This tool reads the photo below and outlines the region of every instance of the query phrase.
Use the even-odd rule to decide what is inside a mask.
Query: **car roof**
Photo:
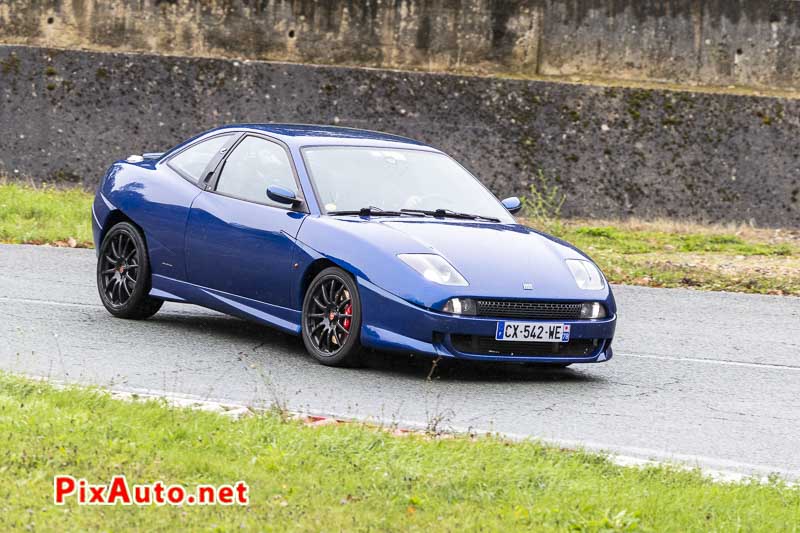
[[[308,146],[366,146],[425,149],[439,151],[434,148],[419,141],[398,135],[374,131],[346,127],[319,125],[272,123],[263,123],[259,124],[233,124],[220,127],[205,133],[218,132],[229,130],[253,130],[263,132],[282,141],[288,145],[297,147]]]

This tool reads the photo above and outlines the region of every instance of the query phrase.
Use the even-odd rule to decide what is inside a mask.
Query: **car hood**
[[[310,237],[310,245],[356,274],[409,301],[432,308],[453,296],[538,299],[606,300],[610,289],[587,291],[578,288],[564,259],[585,257],[571,245],[522,225],[468,221],[401,218],[374,219],[321,217],[311,224],[304,224],[301,237]],[[466,287],[443,286],[427,280],[395,256],[405,253],[433,253],[441,255],[460,272],[469,283]]]

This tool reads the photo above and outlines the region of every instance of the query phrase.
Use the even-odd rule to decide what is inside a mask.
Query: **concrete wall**
[[[754,219],[757,224],[800,227],[800,101],[729,95],[607,88],[520,80],[501,80],[449,75],[144,55],[112,54],[0,46],[0,171],[15,177],[33,177],[50,181],[96,184],[111,161],[138,152],[163,150],[204,129],[225,123],[275,121],[336,124],[382,130],[418,138],[440,147],[464,162],[499,196],[524,195],[539,169],[568,196],[564,214],[597,217],[637,215],[732,221]]]
[[[569,0],[547,2],[547,15],[544,19],[541,72],[553,75],[585,74],[636,80],[658,80],[680,83],[695,83],[711,85],[743,85],[800,89],[800,2],[789,0]]]
[[[800,88],[800,1],[785,0],[280,0],[0,0],[0,42],[111,51],[138,51],[196,56],[232,57],[312,63],[478,73],[499,73],[523,76],[556,75],[672,81],[676,83]]]

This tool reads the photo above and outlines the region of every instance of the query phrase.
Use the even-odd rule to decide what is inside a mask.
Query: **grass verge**
[[[756,229],[745,225],[703,225],[662,220],[648,222],[633,220],[621,221],[565,220],[547,219],[522,221],[574,244],[596,260],[611,282],[662,287],[692,287],[701,289],[774,294],[800,295],[800,231]],[[74,189],[33,188],[10,183],[0,184],[0,242],[13,243],[54,244],[60,246],[92,247],[90,218],[92,193]]]
[[[701,289],[784,295],[800,295],[800,231],[758,229],[743,225],[704,225],[663,220],[647,221],[634,220],[620,221],[572,220],[552,221],[542,223],[530,222],[531,226],[540,228],[577,246],[594,259],[611,282],[659,287],[691,287]]]
[[[1,529],[80,530],[256,529],[261,530],[487,530],[666,531],[792,530],[800,520],[800,489],[781,483],[714,483],[697,473],[661,467],[629,468],[616,466],[600,455],[561,450],[532,443],[511,443],[492,438],[397,436],[382,430],[356,425],[310,427],[273,413],[233,420],[219,414],[166,407],[163,402],[123,402],[98,391],[76,388],[56,389],[46,384],[0,374],[0,434],[3,441],[0,471],[0,525]],[[222,484],[245,480],[250,488],[250,506],[172,507],[78,506],[71,497],[63,507],[53,505],[53,475],[66,474],[104,484],[114,475],[125,474],[131,484],[156,482],[184,484],[191,491],[199,483]]]
[[[48,187],[32,187],[9,183],[0,183],[0,242],[9,243],[49,244],[78,247],[92,247],[91,212],[92,194],[79,189],[56,189]]]

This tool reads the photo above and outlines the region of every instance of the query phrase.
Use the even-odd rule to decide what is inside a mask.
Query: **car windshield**
[[[513,218],[497,199],[473,176],[451,158],[440,153],[409,149],[334,146],[304,148],[303,154],[321,202],[326,212],[349,212],[369,208],[375,211],[399,211],[403,210],[426,211],[444,210],[498,219],[504,222],[513,222]]]

